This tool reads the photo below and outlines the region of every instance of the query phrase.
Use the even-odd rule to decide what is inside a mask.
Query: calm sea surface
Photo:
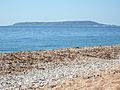
[[[43,50],[50,49],[74,47],[90,46],[103,45],[107,45],[120,44],[120,28],[81,28],[59,27],[16,27],[10,26],[8,27],[0,27],[0,52],[11,52],[18,51],[35,50]]]

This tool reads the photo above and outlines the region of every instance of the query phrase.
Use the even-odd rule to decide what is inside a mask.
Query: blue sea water
[[[64,48],[75,47],[92,46],[103,45],[107,45],[120,44],[120,28],[116,27],[117,28],[83,28],[59,27],[24,27],[16,26],[18,27],[12,26],[7,26],[5,27],[0,27],[0,52],[11,52],[18,51],[35,50],[45,50],[49,49]]]

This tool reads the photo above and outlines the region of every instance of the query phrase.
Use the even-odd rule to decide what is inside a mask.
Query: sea
[[[0,26],[0,52],[14,52],[23,51],[40,50],[49,50],[63,48],[69,48],[82,47],[91,46],[108,45],[113,45],[120,44],[120,27],[101,27],[103,28],[97,27],[88,27],[90,28],[82,27],[58,27],[50,26],[52,27],[32,26]]]

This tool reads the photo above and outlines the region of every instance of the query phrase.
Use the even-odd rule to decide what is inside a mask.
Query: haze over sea
[[[68,27],[70,26],[65,27],[61,27],[49,26],[51,27],[45,26],[16,26],[18,27],[12,26],[3,26],[5,27],[0,27],[0,52],[8,52],[32,50],[42,50],[55,49],[62,48],[77,47],[90,46],[105,45],[109,45],[120,44],[120,27]]]

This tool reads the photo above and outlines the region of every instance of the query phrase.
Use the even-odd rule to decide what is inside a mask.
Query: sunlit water
[[[79,28],[61,27],[16,27],[10,26],[8,27],[0,27],[0,52],[9,52],[18,51],[35,50],[45,50],[50,49],[63,48],[76,47],[89,46],[106,45],[120,44],[120,28]]]

